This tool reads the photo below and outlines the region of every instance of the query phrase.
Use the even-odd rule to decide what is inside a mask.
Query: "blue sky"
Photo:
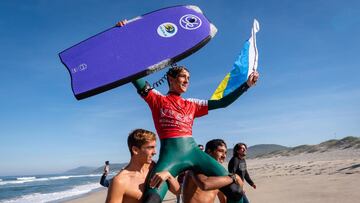
[[[203,49],[179,63],[188,66],[191,72],[190,90],[183,97],[208,99],[231,66],[243,43],[249,36],[254,17],[259,20],[261,29],[257,37],[259,56],[260,81],[256,87],[252,88],[226,109],[212,111],[208,116],[197,119],[194,125],[193,134],[196,141],[203,144],[214,138],[223,138],[230,147],[241,141],[250,145],[270,143],[292,146],[303,144],[315,144],[328,139],[359,135],[360,125],[360,82],[359,78],[360,18],[360,3],[355,0],[341,1],[317,0],[292,1],[288,0],[261,0],[247,1],[237,0],[215,1],[147,1],[131,0],[127,1],[113,0],[39,0],[35,1],[3,0],[0,4],[0,104],[0,175],[55,173],[79,166],[101,166],[106,159],[112,162],[126,162],[129,158],[126,140],[129,131],[136,128],[143,128],[155,131],[150,112],[145,102],[140,99],[132,85],[125,85],[99,95],[78,102],[72,94],[69,74],[58,58],[58,53],[71,46],[114,25],[118,20],[127,19],[165,7],[174,5],[191,4],[198,5],[218,29],[217,35]],[[164,74],[164,70],[145,78],[151,82],[157,81]],[[159,90],[166,93],[167,88],[164,84]]]

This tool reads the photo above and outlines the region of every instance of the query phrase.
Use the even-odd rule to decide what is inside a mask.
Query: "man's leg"
[[[230,173],[220,164],[215,160],[207,154],[199,149],[193,138],[169,138],[161,141],[160,155],[159,160],[154,170],[148,178],[152,177],[155,173],[167,170],[175,177],[181,172],[190,168],[195,171],[202,173],[208,176],[226,176]],[[166,194],[168,188],[167,184],[163,184],[157,189],[153,189],[149,187],[147,182],[143,202],[148,203],[154,203],[161,202]],[[237,203],[241,202],[242,190],[238,184],[233,183],[229,185],[220,189],[227,197],[227,202],[232,203]]]
[[[186,160],[187,156],[189,153],[192,147],[197,148],[196,144],[192,138],[171,138],[167,139],[161,140],[161,143],[159,159],[154,169],[148,177],[148,181],[147,181],[145,190],[143,198],[143,202],[148,203],[157,203],[162,201],[165,196],[168,189],[168,185],[164,183],[160,185],[157,189],[149,187],[149,182],[148,182],[155,173],[163,171],[170,171],[171,175],[175,177],[183,171],[190,168],[192,166],[190,162]]]

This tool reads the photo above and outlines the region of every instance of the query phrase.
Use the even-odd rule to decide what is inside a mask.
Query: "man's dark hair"
[[[225,146],[227,149],[227,146],[225,142],[223,141],[225,140],[219,139],[212,139],[214,140],[209,140],[211,141],[207,142],[205,149],[205,152],[208,153],[210,153],[214,151],[219,147],[217,146]]]
[[[173,64],[169,69],[166,74],[167,78],[166,76],[168,84],[170,87],[169,78],[168,80],[169,76],[173,78],[176,78],[182,70],[186,70],[188,73],[189,71],[186,67],[181,65],[179,66],[175,64]]]
[[[247,145],[244,143],[237,143],[234,147],[233,152],[233,156],[237,157],[236,156],[238,155],[237,151],[239,150],[242,145],[246,148],[244,149],[247,149]]]

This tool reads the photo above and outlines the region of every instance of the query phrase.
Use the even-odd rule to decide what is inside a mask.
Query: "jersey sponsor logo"
[[[197,16],[192,14],[188,14],[181,17],[179,22],[182,28],[186,29],[187,30],[194,30],[200,27],[202,23],[201,19]]]
[[[160,117],[159,122],[163,127],[168,126],[181,127],[179,126],[184,125],[188,127],[189,124],[193,123],[193,117],[190,115],[183,115],[173,110],[166,108],[160,108]],[[169,125],[170,124],[172,125]]]
[[[158,34],[162,37],[169,38],[167,37],[172,37],[177,33],[178,29],[176,25],[172,23],[168,22],[164,23],[158,26],[157,31]]]

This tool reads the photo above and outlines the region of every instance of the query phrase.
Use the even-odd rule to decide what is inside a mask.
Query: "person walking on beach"
[[[109,187],[110,183],[110,182],[107,178],[108,173],[110,172],[110,168],[109,161],[105,161],[104,171],[102,175],[100,180],[100,184],[105,187]]]
[[[184,184],[183,197],[184,203],[213,203],[218,196],[220,203],[225,203],[226,199],[225,195],[218,189],[234,182],[238,182],[241,187],[243,186],[243,182],[239,176],[235,174],[230,174],[229,176],[213,177],[207,177],[200,173],[200,174],[195,171],[189,171],[185,177]],[[205,152],[221,164],[225,161],[227,153],[227,146],[223,139],[214,139],[209,141],[206,145]]]
[[[156,136],[153,132],[142,129],[136,129],[129,134],[128,139],[128,146],[131,156],[129,164],[112,179],[108,192],[106,202],[109,203],[140,203],[143,195],[145,181],[148,176],[150,170],[154,167],[155,163],[152,159],[156,152]],[[165,181],[169,184],[169,190],[175,194],[179,193],[179,185],[175,178],[167,171],[163,171],[155,174],[149,182],[150,187],[157,188]]]
[[[247,145],[243,143],[239,143],[237,144],[236,144],[233,150],[233,156],[230,161],[228,165],[228,169],[230,173],[235,173],[239,175],[244,182],[244,178],[248,184],[256,190],[256,186],[252,179],[251,179],[249,174],[247,170],[247,166],[246,164],[245,157],[247,153]],[[244,192],[243,199],[243,203],[249,203],[249,201]]]

